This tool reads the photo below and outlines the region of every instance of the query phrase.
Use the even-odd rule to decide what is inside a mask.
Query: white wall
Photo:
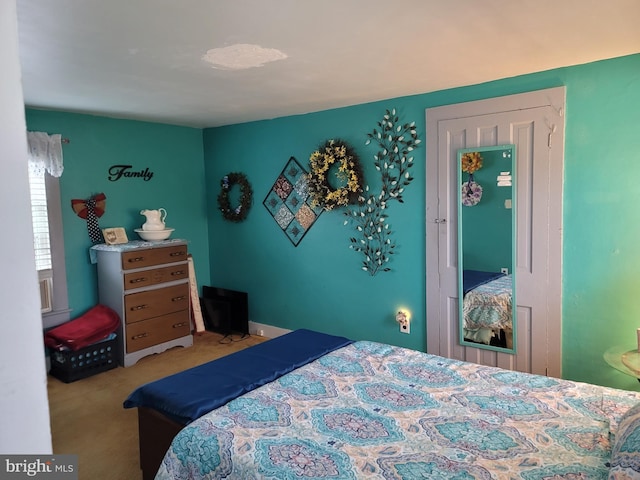
[[[0,242],[0,263],[2,270],[0,277],[0,395],[0,454],[51,454],[52,448],[47,391],[45,360],[43,346],[39,296],[33,248],[28,177],[26,163],[26,131],[18,47],[16,0],[1,0],[0,5],[0,64],[2,68],[2,80],[0,84],[0,220],[3,232]]]

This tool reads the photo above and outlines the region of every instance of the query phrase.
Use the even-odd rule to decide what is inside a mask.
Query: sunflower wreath
[[[217,198],[220,211],[225,219],[232,222],[241,222],[245,220],[249,212],[252,202],[252,198],[253,192],[245,174],[232,172],[224,176],[221,182],[221,190]],[[229,192],[236,183],[240,188],[240,203],[235,208],[230,205],[229,196]]]
[[[312,198],[311,205],[315,207],[320,206],[327,210],[331,210],[336,207],[357,203],[360,199],[362,191],[362,168],[355,152],[344,142],[340,140],[328,140],[310,156],[310,172],[308,176],[308,190]],[[328,180],[331,176],[330,172],[334,164],[338,166],[335,176],[345,185],[340,188],[333,188]]]
[[[462,155],[461,160],[461,167],[462,171],[467,173],[472,174],[478,170],[483,167],[483,160],[479,152],[470,152]]]

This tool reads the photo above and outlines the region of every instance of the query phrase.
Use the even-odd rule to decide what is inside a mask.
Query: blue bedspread
[[[352,343],[347,338],[325,334],[304,329],[300,329],[287,334],[193,368],[144,385],[135,390],[124,402],[124,408],[148,407],[158,411],[178,422],[186,425],[210,411],[245,393],[274,380],[287,373],[336,349]]]
[[[476,288],[500,277],[506,275],[500,272],[491,272],[472,270],[463,270],[463,294],[466,295],[470,291]]]
[[[374,342],[358,341],[332,352],[224,405],[188,425],[175,437],[157,473],[156,480],[209,480],[225,478],[229,480],[362,479],[445,479],[508,480],[580,479],[607,480],[614,447],[622,452],[615,460],[637,469],[637,453],[627,449],[638,440],[623,440],[638,433],[634,428],[622,433],[620,446],[615,446],[621,419],[629,409],[640,402],[640,394],[586,384],[477,365]],[[638,478],[623,475],[614,478]]]

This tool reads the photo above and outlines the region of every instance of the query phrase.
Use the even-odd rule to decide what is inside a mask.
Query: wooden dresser
[[[103,246],[95,251],[98,275],[99,302],[112,308],[121,316],[121,328],[119,333],[120,345],[120,364],[126,367],[133,365],[141,358],[154,353],[159,353],[176,346],[188,347],[193,344],[190,314],[190,298],[187,247],[187,242],[178,240],[170,240],[155,242],[130,242],[123,245]]]

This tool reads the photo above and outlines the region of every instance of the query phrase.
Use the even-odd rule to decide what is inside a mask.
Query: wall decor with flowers
[[[475,205],[480,202],[482,196],[483,190],[482,186],[475,181],[473,175],[475,172],[482,168],[483,164],[483,159],[479,152],[470,152],[462,155],[461,160],[461,171],[468,173],[468,177],[467,181],[462,183],[461,187],[462,205],[470,207]]]
[[[395,109],[387,110],[372,132],[368,133],[365,145],[374,144],[379,148],[374,157],[376,170],[381,174],[382,185],[379,193],[369,193],[369,187],[365,186],[365,191],[356,204],[347,208],[344,214],[347,218],[343,224],[352,224],[356,232],[356,236],[350,238],[350,248],[363,255],[362,270],[373,276],[380,272],[386,272],[391,270],[388,264],[395,249],[395,243],[391,240],[392,232],[387,221],[387,210],[389,202],[393,200],[403,203],[403,191],[414,179],[410,172],[413,162],[412,152],[422,143],[417,134],[415,122],[402,123]]]
[[[336,207],[345,206],[358,202],[362,192],[362,168],[358,157],[354,150],[344,141],[331,139],[327,141],[311,154],[309,162],[311,170],[307,178],[312,205],[321,207],[328,211]]]

